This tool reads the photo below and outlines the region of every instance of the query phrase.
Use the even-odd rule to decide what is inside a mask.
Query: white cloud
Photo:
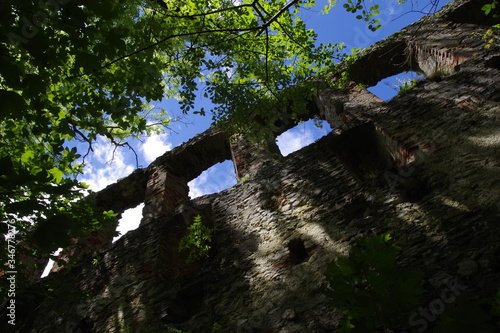
[[[93,191],[98,191],[119,179],[128,175],[134,171],[134,164],[127,162],[122,150],[127,148],[117,147],[103,138],[99,138],[93,145],[94,152],[88,157],[80,180],[88,184]]]
[[[140,148],[140,150],[143,154],[145,160],[148,164],[154,161],[158,157],[162,155],[166,152],[172,149],[172,145],[167,139],[167,134],[162,134],[160,135],[153,135],[147,138],[143,145]]]
[[[283,156],[286,156],[312,143],[316,140],[329,133],[331,129],[328,123],[321,120],[322,128],[317,128],[314,124],[314,120],[310,120],[300,124],[289,130],[277,137],[277,144]]]
[[[216,164],[203,172],[199,176],[188,183],[189,189],[189,197],[194,198],[207,194],[216,193],[233,186],[236,184],[236,176],[234,170],[233,162],[228,160],[224,162]]]
[[[202,174],[188,183],[189,189],[189,195],[191,198],[195,198],[207,193],[206,183],[208,176],[207,177],[208,174],[205,170]]]
[[[314,139],[312,131],[302,126],[298,128],[294,128],[284,133],[277,138],[277,144],[283,156],[286,156],[293,152],[294,152],[314,142]]]
[[[112,242],[114,242],[127,232],[127,231],[136,229],[139,225],[142,218],[142,212],[144,205],[143,203],[136,207],[131,209],[126,210],[122,215],[121,219],[119,220],[119,224],[116,230],[120,232],[120,236],[115,237]]]

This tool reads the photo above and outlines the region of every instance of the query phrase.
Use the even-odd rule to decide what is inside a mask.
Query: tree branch
[[[171,15],[163,13],[161,14],[166,17],[177,18],[181,18],[192,19],[198,17],[203,17],[228,11],[236,10],[242,8],[250,7],[254,7],[256,3],[260,0],[254,0],[254,2],[250,4],[245,4],[231,7],[227,8],[220,8],[220,9],[204,13],[188,15]],[[160,6],[161,7],[166,10],[169,10],[168,6],[161,0],[155,0]]]
[[[70,119],[66,121],[72,126],[72,130],[77,134],[81,136],[82,140],[88,143],[88,148],[86,153],[82,158],[83,162],[84,162],[86,157],[90,154],[91,150],[93,153],[92,141],[84,134],[78,129],[77,124],[72,120]]]
[[[292,6],[298,2],[300,0],[292,0],[281,9],[272,17],[267,22],[263,24],[262,29],[257,34],[257,36],[261,34],[275,21],[286,11]]]
[[[195,36],[214,33],[219,33],[230,32],[237,33],[257,31],[256,37],[261,34],[289,8],[300,0],[291,0],[270,19],[266,22],[259,26],[235,29],[223,29],[205,30],[194,32],[181,33],[168,36],[161,39],[154,43],[139,49],[133,52],[118,58],[105,64],[99,68],[94,70],[90,74],[83,73],[78,75],[67,77],[69,79],[73,79],[93,74],[118,62],[125,59],[155,47],[171,39],[182,37]],[[259,0],[255,0],[251,5],[244,5],[233,7],[226,9],[221,9],[212,13],[220,12],[237,8],[252,6],[255,10]],[[205,16],[208,14],[200,14],[200,16]],[[259,16],[261,14],[256,10]]]
[[[138,159],[138,155],[134,148],[130,146],[131,145],[127,142],[117,142],[109,131],[108,130],[105,134],[105,135],[110,141],[112,143],[115,145],[115,149],[113,151],[113,159],[116,150],[118,147],[122,147],[126,146],[134,153],[137,169],[139,166]]]

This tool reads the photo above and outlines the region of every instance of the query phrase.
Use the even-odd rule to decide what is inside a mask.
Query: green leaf
[[[25,164],[30,162],[34,157],[35,155],[33,151],[31,150],[26,150],[21,156],[21,162]]]
[[[486,4],[480,9],[485,12],[485,15],[489,15],[489,14],[491,11],[493,7],[492,8],[492,4]]]
[[[60,169],[53,167],[55,168],[50,169],[49,172],[53,177],[54,180],[56,184],[60,183],[61,181],[64,176],[64,171],[63,173]]]
[[[352,319],[354,319],[350,316],[346,316],[341,322],[340,324],[339,332],[343,333],[346,332],[351,332],[354,327],[355,329],[355,327],[351,322]]]
[[[26,103],[23,97],[17,93],[13,91],[3,90],[5,89],[0,89],[0,119],[10,118],[17,119],[21,118],[23,114],[26,110]]]
[[[109,218],[113,218],[119,215],[117,214],[119,213],[115,213],[111,210],[107,210],[109,211],[104,211],[103,214],[104,216]]]

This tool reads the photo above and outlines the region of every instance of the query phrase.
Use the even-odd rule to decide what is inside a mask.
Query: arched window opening
[[[286,156],[302,148],[311,144],[332,131],[331,127],[326,121],[317,119],[311,119],[301,123],[283,133],[277,137],[277,144],[283,156]]]
[[[231,160],[227,160],[216,164],[204,171],[196,178],[190,181],[188,184],[190,190],[189,195],[192,199],[207,194],[217,193],[233,186],[237,184],[236,176],[233,163]]]
[[[424,76],[413,71],[408,71],[391,76],[381,80],[375,86],[367,88],[370,92],[383,100],[388,101],[394,97],[403,95],[414,87],[416,83],[424,79]]]

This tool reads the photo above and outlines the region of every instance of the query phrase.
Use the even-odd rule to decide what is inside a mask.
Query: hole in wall
[[[291,265],[296,265],[301,263],[305,261],[309,256],[305,246],[304,241],[300,238],[297,238],[290,240],[287,245],[287,247],[289,251],[289,260]]]
[[[378,176],[382,172],[393,165],[393,159],[382,137],[377,132],[373,123],[368,123],[356,127],[342,133],[342,135],[333,138],[332,147],[343,163],[351,172],[358,182],[363,183]]]
[[[189,195],[192,199],[207,194],[217,193],[236,185],[237,181],[233,163],[231,160],[227,160],[216,164],[204,171],[196,178],[192,180],[188,183],[189,189]]]
[[[190,284],[179,290],[174,290],[173,293],[169,299],[168,303],[170,303],[167,309],[167,315],[160,320],[166,323],[172,323],[177,324],[182,323],[188,320],[198,313],[202,308],[205,291],[202,282],[198,281]]]
[[[302,122],[278,136],[276,141],[282,155],[285,156],[313,143],[333,130],[331,128],[327,121],[316,119],[310,119],[310,120]]]
[[[113,238],[113,242],[117,241],[122,236],[129,231],[136,229],[139,225],[143,215],[142,214],[144,203],[142,203],[134,208],[127,209],[123,212],[120,219],[118,223],[117,231],[121,234]]]
[[[365,197],[361,195],[356,196],[351,198],[346,198],[346,202],[343,208],[342,212],[345,218],[350,221],[351,220],[364,217],[364,215],[369,205]]]
[[[381,80],[375,86],[367,88],[370,92],[383,100],[387,101],[399,94],[403,94],[408,91],[413,87],[415,83],[424,79],[424,76],[413,71],[409,71],[407,72],[403,72],[386,78]]]
[[[485,63],[486,67],[493,68],[500,70],[500,56],[494,56],[488,59],[487,59]]]

